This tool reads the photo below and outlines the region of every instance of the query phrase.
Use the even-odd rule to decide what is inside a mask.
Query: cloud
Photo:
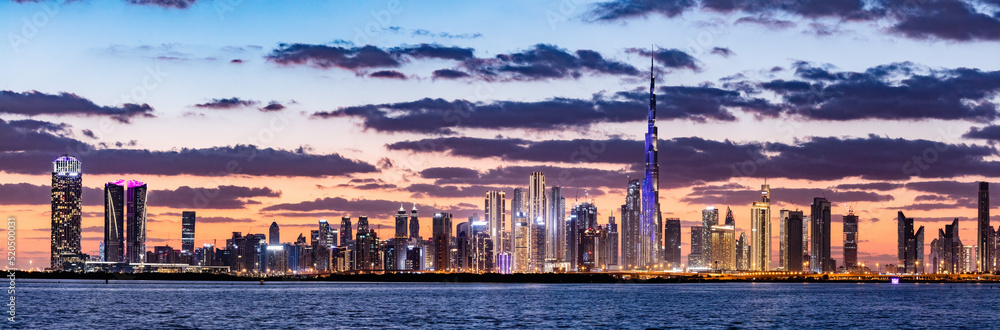
[[[344,187],[357,189],[362,190],[382,190],[395,189],[397,186],[394,184],[390,184],[381,179],[352,179],[347,182],[349,183],[341,184],[337,185],[337,187]],[[321,186],[317,186],[324,190],[326,187]]]
[[[736,54],[729,49],[730,48],[720,47],[715,47],[711,50],[711,54],[718,55],[725,57],[729,57],[734,55]]]
[[[737,20],[734,24],[753,24],[762,26],[773,29],[784,29],[793,28],[797,26],[794,22],[786,20],[775,19],[770,17],[752,16],[744,17]]]
[[[434,79],[457,79],[461,78],[470,77],[468,73],[461,71],[449,69],[441,69],[433,71],[432,75]]]
[[[895,200],[893,196],[864,191],[844,191],[810,188],[790,188],[776,187],[771,189],[771,202],[792,205],[807,206],[811,204],[814,197],[825,197],[833,203],[870,202],[886,202]],[[756,189],[749,189],[745,187],[706,186],[696,189],[679,200],[682,202],[694,205],[748,205],[753,202],[760,200],[760,191]]]
[[[868,190],[889,191],[898,189],[903,187],[903,184],[899,183],[887,182],[872,182],[870,183],[848,184],[842,184],[832,187],[832,189],[839,190]]]
[[[70,134],[69,128],[72,126],[66,123],[55,123],[44,121],[29,119],[23,120],[13,120],[7,123],[12,127],[19,129],[34,131],[42,131],[57,134]]]
[[[900,20],[891,30],[913,39],[938,39],[956,41],[995,41],[1000,40],[1000,15],[992,15],[980,12],[975,9],[976,2],[951,0],[923,0],[919,4],[908,2],[904,0],[888,0],[897,10],[892,13]],[[992,7],[995,11],[997,7]]]
[[[455,167],[433,168],[427,168],[420,172],[421,177],[427,179],[433,179],[435,185],[495,186],[522,186],[532,172],[539,171],[545,173],[547,186],[558,186],[566,188],[621,188],[626,186],[628,182],[628,170],[607,170],[591,168],[565,167],[544,165],[546,166],[513,166],[499,167],[482,171]]]
[[[278,48],[272,51],[266,58],[275,63],[288,66],[293,65],[306,65],[323,69],[338,68],[355,72],[365,69],[388,68],[399,68],[403,63],[413,59],[436,59],[463,60],[473,57],[472,48],[449,47],[432,44],[422,44],[414,46],[407,46],[385,49],[373,46],[351,47],[302,44],[280,44]]]
[[[45,150],[58,150],[66,148],[81,148],[89,146],[84,143],[74,139],[66,137],[62,134],[52,134],[55,133],[65,133],[69,124],[58,124],[47,122],[31,120],[25,121],[16,121],[7,122],[0,118],[0,153],[7,152],[22,151]],[[0,167],[4,167],[1,163]]]
[[[137,104],[127,103],[117,107],[105,106],[98,106],[91,101],[77,95],[63,92],[58,94],[47,94],[36,91],[20,93],[3,89],[0,93],[0,113],[15,114],[30,116],[45,115],[72,115],[95,116],[107,116],[121,123],[130,123],[134,117],[153,117],[153,108],[146,104]]]
[[[272,190],[268,188],[259,188],[226,185],[215,188],[195,188],[184,186],[171,190],[149,190],[149,207],[166,207],[180,209],[245,209],[248,205],[260,203],[247,198],[258,197],[276,198],[281,196],[281,192]]]
[[[971,139],[980,139],[994,141],[1000,141],[1000,126],[994,125],[990,125],[980,128],[974,127],[970,128],[970,131],[966,133],[961,137]]]
[[[651,14],[657,14],[669,17],[675,17],[696,6],[697,2],[693,0],[614,0],[594,4],[588,18],[599,21],[610,21],[628,18],[645,17]]]
[[[413,184],[403,189],[412,193],[412,197],[417,198],[429,198],[433,197],[442,198],[460,198],[483,197],[487,191],[504,190],[503,188],[490,186],[482,186],[478,185],[463,187],[445,185],[423,184]]]
[[[280,111],[286,109],[286,107],[278,102],[274,101],[271,101],[267,106],[257,109],[264,112]]]
[[[186,9],[197,2],[197,0],[126,0],[127,3],[135,5],[141,5],[156,6],[164,8],[182,9]]]
[[[203,108],[216,109],[231,109],[245,107],[250,107],[254,106],[260,102],[252,100],[245,100],[235,97],[232,98],[214,99],[209,102],[200,104],[196,104],[195,107]]]
[[[606,59],[596,51],[583,49],[573,52],[548,44],[538,44],[524,51],[498,55],[493,58],[479,59],[470,59],[463,62],[461,66],[482,79],[492,81],[527,81],[557,79],[576,79],[581,77],[585,74],[602,75],[636,76],[640,74],[639,70],[627,63]]]
[[[197,216],[196,219],[196,223],[205,224],[210,224],[240,223],[253,223],[255,220],[248,218],[235,218],[219,216]]]
[[[398,71],[392,70],[383,70],[381,71],[377,71],[370,74],[369,77],[376,78],[394,79],[405,80],[407,79],[406,75]]]

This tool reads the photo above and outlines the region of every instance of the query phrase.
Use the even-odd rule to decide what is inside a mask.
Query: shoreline
[[[178,273],[140,273],[134,274],[112,273],[55,273],[18,271],[15,276],[19,279],[74,280],[104,280],[119,283],[131,281],[174,281],[178,282],[195,281],[238,282],[350,282],[391,283],[483,283],[568,284],[612,284],[617,283],[646,284],[733,283],[891,283],[887,280],[875,279],[848,279],[826,278],[818,276],[798,276],[767,278],[722,278],[693,275],[670,275],[645,279],[633,279],[607,274],[547,273],[539,274],[513,274],[429,273],[350,274],[303,275],[260,277],[247,277],[224,274]],[[987,279],[975,280],[912,279],[900,278],[899,283],[939,283],[1000,284],[1000,278],[990,275]]]

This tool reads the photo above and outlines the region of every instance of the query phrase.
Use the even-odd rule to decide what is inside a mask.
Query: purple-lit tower
[[[138,181],[132,180],[126,182],[125,201],[125,216],[127,236],[126,239],[126,260],[130,263],[145,263],[146,241],[146,215],[147,184]]]
[[[662,223],[658,196],[659,188],[658,144],[657,129],[655,125],[656,115],[655,82],[652,62],[651,64],[650,87],[650,102],[648,110],[648,129],[645,135],[645,174],[642,183],[642,212],[640,226],[641,239],[638,260],[638,265],[649,267],[660,262],[662,253]]]

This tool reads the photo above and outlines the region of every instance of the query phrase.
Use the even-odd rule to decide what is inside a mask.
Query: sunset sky
[[[22,267],[47,267],[49,249],[51,161],[64,152],[80,158],[84,173],[83,253],[96,254],[103,235],[103,184],[122,179],[149,183],[148,246],[180,246],[180,211],[197,210],[196,244],[223,242],[233,231],[263,233],[276,220],[286,242],[317,227],[317,220],[366,215],[389,236],[392,212],[417,203],[424,237],[429,237],[433,212],[452,212],[458,220],[482,212],[486,190],[506,190],[527,186],[531,171],[544,171],[548,186],[563,186],[568,205],[593,199],[603,223],[623,205],[628,179],[641,176],[651,57],[657,82],[661,202],[665,217],[683,219],[684,261],[688,252],[689,226],[698,224],[704,207],[733,208],[738,232],[749,229],[750,206],[765,178],[772,189],[773,261],[777,263],[779,209],[808,210],[813,197],[827,197],[833,204],[833,257],[843,264],[841,218],[850,206],[860,217],[860,262],[896,263],[896,213],[901,210],[925,227],[927,245],[948,220],[959,217],[962,242],[974,245],[977,181],[998,181],[1000,59],[1000,0],[819,0],[409,1],[308,1],[162,0],[66,1],[0,0],[0,215],[19,218]],[[1000,206],[1000,191],[994,191],[991,206]]]

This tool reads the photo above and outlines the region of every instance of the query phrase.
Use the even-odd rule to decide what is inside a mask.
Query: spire
[[[413,204],[412,211],[417,211],[416,205],[415,202]]]
[[[405,210],[403,206],[403,203],[401,202],[399,211],[401,212],[405,212]]]

